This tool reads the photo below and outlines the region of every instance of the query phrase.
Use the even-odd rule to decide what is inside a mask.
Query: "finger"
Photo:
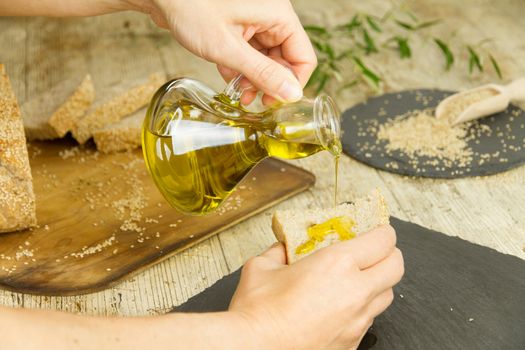
[[[268,249],[259,256],[262,257],[269,259],[274,262],[280,265],[285,265],[286,263],[286,255],[285,248],[283,244],[279,242],[277,242],[274,244]]]
[[[396,237],[394,229],[389,225],[384,225],[350,240],[337,243],[318,251],[318,253],[340,255],[338,256],[350,255],[360,270],[364,270],[375,265],[390,255],[394,251],[396,242]]]
[[[373,292],[376,296],[384,291],[391,288],[400,281],[404,273],[404,264],[402,254],[400,250],[396,248],[386,259],[363,271],[363,277],[365,284],[373,287]]]
[[[267,51],[265,47],[256,39],[258,38],[252,38],[247,42],[249,42],[251,46],[260,51],[260,50],[264,50]]]
[[[239,72],[222,65],[217,65],[217,68],[220,74],[226,82],[228,82],[240,74]]]
[[[268,106],[275,104],[277,102],[276,99],[268,95],[264,95],[262,98],[262,101],[263,105]]]
[[[279,46],[275,46],[277,47],[273,47],[268,50],[268,54],[269,56],[278,57],[282,57],[281,47]]]
[[[247,105],[251,104],[253,102],[257,95],[257,91],[249,90],[248,90],[244,92],[241,98],[241,104],[246,106]]]
[[[303,86],[306,84],[315,68],[317,64],[317,58],[312,45],[306,33],[299,20],[298,19],[289,24],[291,27],[289,31],[290,35],[285,38],[282,42],[278,43],[265,41],[264,39],[268,40],[272,40],[272,37],[265,37],[263,33],[254,35],[260,42],[267,47],[279,47],[281,57],[288,62],[299,81]]]
[[[376,317],[387,309],[391,304],[394,298],[393,289],[389,288],[381,293],[370,302],[367,310],[370,315],[372,319]]]
[[[231,53],[222,58],[223,62],[217,62],[230,68],[234,67],[242,72],[254,85],[265,93],[281,100],[290,101],[294,101],[299,100],[302,96],[302,87],[293,74],[285,67],[255,49],[247,43],[239,40],[235,47],[231,48]]]

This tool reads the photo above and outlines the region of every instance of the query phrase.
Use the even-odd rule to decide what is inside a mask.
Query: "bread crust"
[[[151,74],[147,82],[143,83],[139,83],[133,87],[113,96],[111,98],[93,106],[84,118],[80,120],[73,129],[73,136],[78,142],[82,144],[92,137],[95,132],[110,124],[115,123],[143,107],[148,104],[154,93],[164,81],[165,77],[162,73]],[[115,90],[121,90],[122,86],[116,86]]]
[[[272,218],[272,230],[275,236],[278,241],[284,244],[286,255],[287,262],[285,263],[290,264],[292,260],[293,262],[293,254],[291,254],[287,240],[286,235],[280,222],[277,216],[277,212],[275,212]]]
[[[49,120],[49,124],[57,133],[58,137],[62,137],[66,135],[67,132],[71,131],[85,114],[92,104],[95,98],[95,90],[93,82],[89,73],[83,80],[66,102],[61,105],[52,115]]]
[[[33,191],[32,179],[21,112],[4,67],[0,64],[0,185],[0,232],[7,232],[25,229],[36,225],[35,198]]]
[[[83,77],[72,77],[65,80],[45,91],[37,95],[32,97],[22,105],[22,111],[26,138],[30,140],[45,140],[56,139],[64,136],[85,114],[91,105],[95,97],[94,85],[89,74]]]
[[[105,153],[124,151],[135,149],[141,147],[141,141],[142,127],[146,111],[146,107],[136,112],[130,116],[124,118],[118,122],[108,125],[105,127],[94,132],[93,137],[98,150]]]

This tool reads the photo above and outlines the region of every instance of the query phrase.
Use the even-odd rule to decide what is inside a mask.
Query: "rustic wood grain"
[[[0,19],[0,45],[14,49],[1,51],[0,58],[6,65],[18,97],[22,100],[40,89],[32,79],[38,77],[42,88],[56,83],[62,74],[91,73],[97,88],[134,71],[131,67],[138,67],[140,74],[162,68],[170,75],[189,75],[208,82],[215,88],[221,88],[221,81],[212,64],[196,59],[174,42],[169,33],[156,28],[147,17],[139,14],[124,13],[85,19],[58,20],[44,19]],[[520,168],[498,177],[445,181],[410,179],[372,169],[345,156],[341,162],[340,200],[350,199],[375,187],[381,187],[394,216],[520,257],[525,259],[525,218],[523,207],[525,196],[525,168]],[[37,296],[0,291],[0,304],[19,307],[55,309],[81,313],[107,315],[139,315],[161,313],[207,287],[224,275],[235,270],[248,258],[261,252],[274,241],[270,228],[272,208],[261,213],[197,245],[158,264],[122,283],[100,292],[80,296],[58,297]],[[525,35],[522,16],[525,11],[525,4],[521,1],[492,2],[484,0],[455,1],[449,0],[408,1],[415,12],[428,19],[438,17],[446,19],[447,25],[436,27],[435,32],[448,38],[457,30],[456,36],[471,43],[490,37],[496,39],[489,44],[499,61],[506,81],[525,75],[525,46],[522,39]],[[383,74],[386,91],[423,87],[446,89],[459,89],[478,85],[494,79],[490,74],[468,76],[465,56],[458,66],[447,72],[443,71],[443,59],[429,41],[414,39],[413,60],[399,60],[396,53],[366,59],[368,63]],[[372,11],[380,15],[389,8],[391,2],[386,0],[352,1],[329,0],[325,1],[295,0],[294,4],[304,23],[336,24],[347,21],[357,10]],[[332,158],[327,154],[320,154],[293,163],[313,172],[319,181],[311,189],[280,204],[281,208],[331,205],[333,186]],[[373,92],[361,85],[335,96],[342,109],[360,102]],[[62,59],[48,54],[48,63],[39,61],[35,50],[48,50],[58,39],[64,50]],[[66,63],[69,54],[77,64]],[[53,64],[52,60],[62,60],[62,64]],[[336,85],[330,93],[335,95]]]
[[[32,143],[31,169],[34,174],[34,189],[37,199],[37,218],[40,225],[33,229],[1,235],[0,244],[2,251],[0,258],[0,285],[11,290],[36,294],[61,295],[88,293],[112,286],[123,278],[142,270],[200,242],[237,223],[313,185],[315,178],[312,174],[276,159],[266,159],[248,174],[235,191],[217,211],[204,217],[185,215],[175,211],[167,205],[147,173],[141,150],[126,153],[100,154],[88,147],[80,149],[71,139],[61,141]]]

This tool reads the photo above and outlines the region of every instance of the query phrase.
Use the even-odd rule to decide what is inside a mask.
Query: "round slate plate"
[[[386,141],[377,142],[376,127],[410,111],[436,107],[439,102],[454,92],[425,89],[419,89],[387,94],[370,99],[345,111],[342,118],[343,137],[342,138],[343,148],[346,154],[362,162],[379,169],[403,175],[438,178],[455,178],[496,174],[516,167],[525,163],[525,112],[516,106],[510,105],[505,111],[473,122],[489,126],[492,131],[489,135],[485,133],[472,139],[467,143],[474,153],[472,163],[466,167],[462,167],[457,164],[448,165],[438,159],[422,156],[417,159],[417,167],[407,155],[399,151],[386,151]],[[483,159],[483,155],[497,155],[487,158]],[[471,127],[469,132],[475,129]]]

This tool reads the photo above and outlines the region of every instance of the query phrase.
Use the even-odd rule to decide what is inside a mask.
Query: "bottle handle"
[[[239,85],[244,77],[244,75],[243,74],[239,74],[229,82],[223,91],[223,95],[227,96],[232,102],[237,103],[235,102],[240,102],[240,99],[244,91],[253,87],[251,84],[250,86],[243,88]]]

